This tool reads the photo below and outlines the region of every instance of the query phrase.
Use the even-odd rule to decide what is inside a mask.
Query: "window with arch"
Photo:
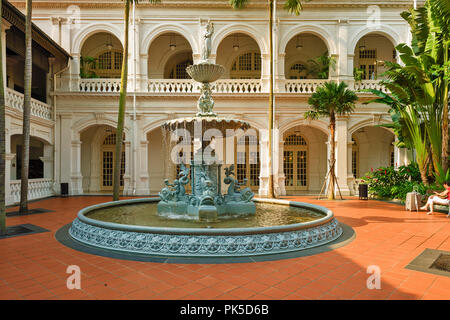
[[[102,51],[97,57],[97,63],[93,71],[100,77],[105,78],[119,78],[121,73],[122,66],[123,60],[123,54],[121,51],[112,49],[114,50]]]
[[[175,65],[170,72],[169,77],[171,79],[190,79],[190,76],[187,74],[186,69],[188,66],[193,64],[192,58],[187,60],[183,61]]]
[[[308,185],[308,179],[307,175],[308,169],[308,152],[306,140],[299,134],[292,134],[285,138],[283,157],[283,163],[285,178],[285,186],[287,190],[306,190]]]
[[[236,58],[231,67],[230,74],[230,79],[261,79],[261,56],[260,52],[253,51],[251,52],[243,53]]]
[[[239,138],[236,144],[236,152],[235,156],[236,170],[236,179],[241,183],[246,182],[245,186],[253,189],[257,189],[259,187],[260,183],[259,179],[260,175],[260,163],[259,144],[258,137],[253,135],[247,135]]]
[[[359,69],[363,71],[362,79],[367,80],[375,80],[377,77],[377,50],[375,49],[366,49],[364,50],[360,50],[359,53]]]
[[[306,79],[307,77],[307,68],[306,68],[304,63],[300,62],[296,62],[298,63],[294,63],[289,69],[288,79]]]
[[[102,161],[101,176],[102,190],[111,190],[113,186],[113,169],[115,156],[116,133],[112,133],[104,138],[102,149]],[[124,181],[123,177],[125,173],[125,151],[123,150],[121,155],[120,176],[120,187],[124,187]],[[122,149],[124,148],[122,145]]]

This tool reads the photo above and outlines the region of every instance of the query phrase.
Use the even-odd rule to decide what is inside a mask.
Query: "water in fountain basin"
[[[218,220],[213,222],[207,221],[197,221],[199,219],[188,215],[172,214],[158,214],[156,203],[149,203],[147,204],[133,204],[94,210],[88,213],[87,217],[92,219],[120,224],[157,227],[194,228],[241,228],[264,227],[277,226],[293,224],[312,221],[322,218],[325,214],[314,211],[308,209],[288,206],[256,203],[256,215],[243,216],[221,215]]]

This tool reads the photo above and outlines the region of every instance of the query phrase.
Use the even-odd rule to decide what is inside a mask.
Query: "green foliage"
[[[319,79],[328,79],[330,70],[331,69],[336,70],[336,59],[328,54],[328,50],[321,55],[313,59],[308,59],[308,67],[306,68],[309,75]]]
[[[335,113],[339,115],[344,115],[353,112],[355,106],[355,102],[359,99],[354,91],[347,89],[348,86],[344,82],[338,83],[331,81],[330,82],[326,82],[315,91],[311,96],[307,103],[314,109],[305,113],[305,118],[309,118],[316,119],[321,116],[329,116]]]
[[[353,73],[354,79],[355,81],[359,81],[363,80],[364,70],[358,68],[354,68]]]
[[[96,69],[97,61],[97,59],[93,57],[87,56],[81,56],[80,59],[80,77],[83,78],[99,78],[98,75],[91,69]]]
[[[369,187],[369,194],[380,198],[389,199],[396,199],[405,200],[407,192],[417,191],[422,194],[427,194],[427,188],[421,181],[421,177],[418,165],[416,163],[412,163],[407,166],[400,166],[397,171],[394,167],[380,167],[367,173],[362,179],[363,183],[367,183]]]

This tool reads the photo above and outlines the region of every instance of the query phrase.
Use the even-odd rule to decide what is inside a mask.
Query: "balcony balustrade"
[[[5,104],[6,106],[19,111],[19,112],[23,113],[24,97],[25,96],[21,93],[6,87],[5,94]],[[44,119],[49,120],[53,120],[53,114],[51,106],[35,99],[31,99],[31,112],[30,110],[31,115]]]

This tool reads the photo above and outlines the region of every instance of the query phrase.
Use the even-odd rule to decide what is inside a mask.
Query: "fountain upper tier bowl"
[[[208,83],[213,82],[219,79],[225,71],[224,67],[220,65],[207,62],[201,62],[201,63],[189,66],[186,69],[187,72],[195,81],[203,83]]]

